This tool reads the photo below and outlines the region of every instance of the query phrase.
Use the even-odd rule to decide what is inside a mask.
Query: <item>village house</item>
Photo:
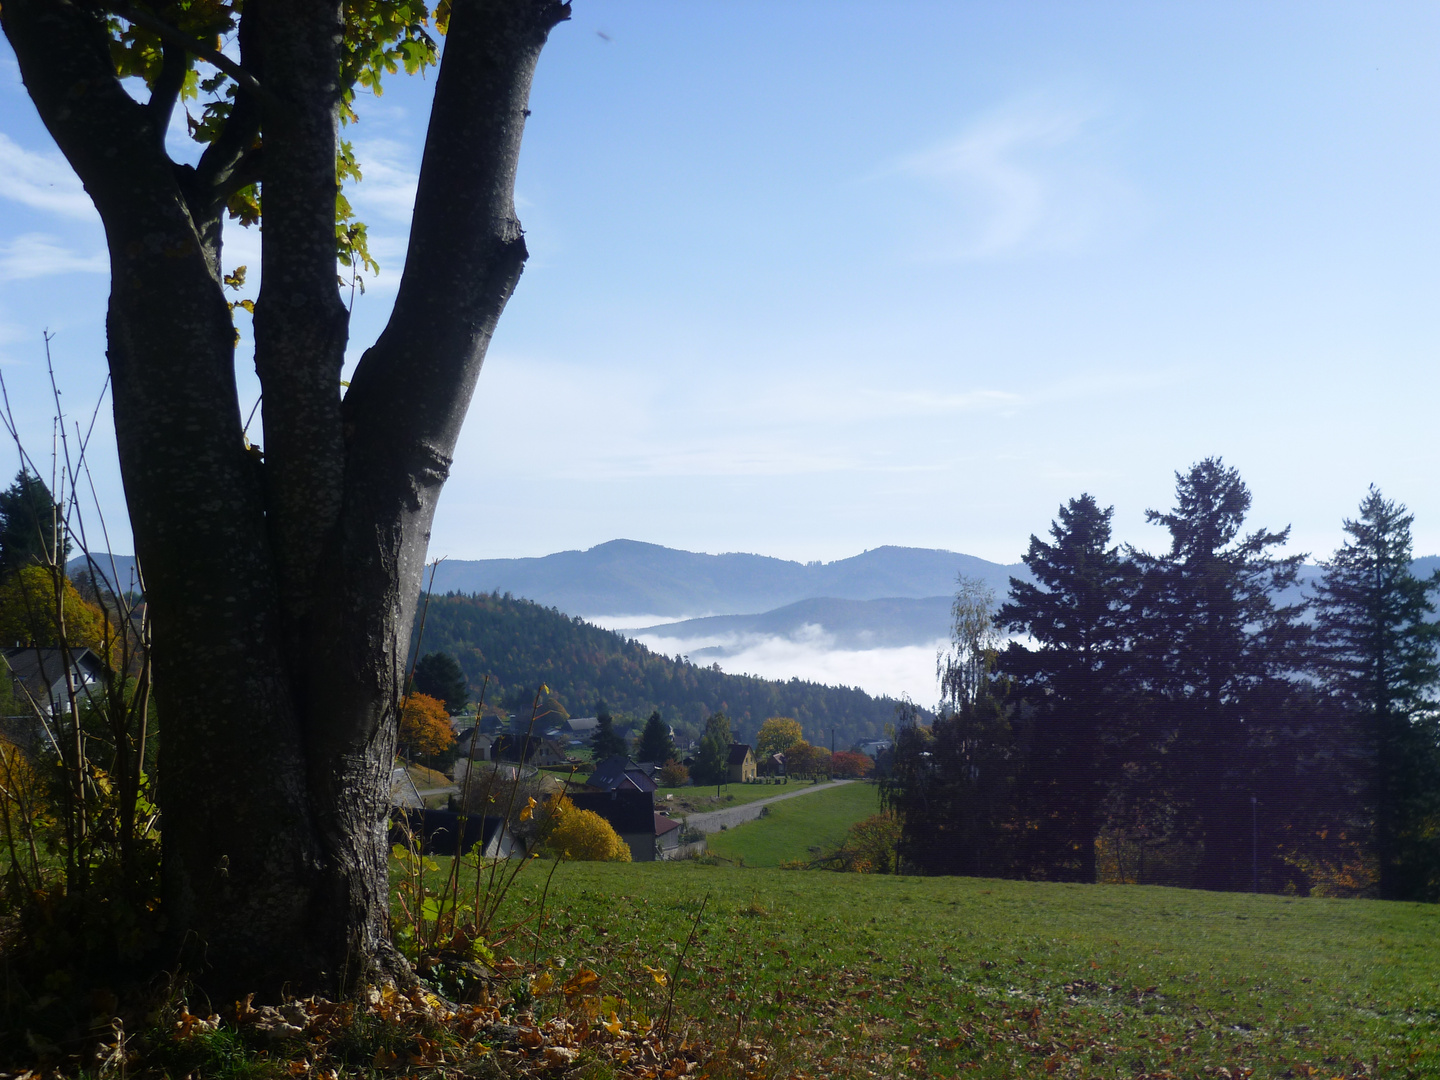
[[[587,786],[598,791],[632,790],[652,794],[658,787],[648,770],[624,755],[614,755],[598,763],[586,782]]]
[[[727,782],[736,783],[744,783],[755,779],[757,775],[757,768],[752,746],[741,743],[731,743],[727,763]]]
[[[34,747],[46,739],[46,728],[50,721],[70,713],[73,701],[83,706],[93,699],[98,699],[103,689],[105,669],[99,658],[87,648],[82,647],[69,650],[70,663],[67,670],[64,650],[21,646],[4,650],[3,657],[5,666],[0,676],[9,678],[18,715],[0,718],[0,733],[22,746]]]

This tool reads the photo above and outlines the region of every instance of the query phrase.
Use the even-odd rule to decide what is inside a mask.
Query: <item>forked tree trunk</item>
[[[154,681],[160,713],[165,912],[173,950],[217,1000],[250,990],[266,995],[407,974],[389,938],[386,821],[397,728],[396,706],[432,516],[491,335],[524,265],[525,247],[511,197],[531,78],[547,33],[569,10],[553,0],[455,0],[421,171],[406,268],[389,326],[363,358],[343,399],[339,379],[349,322],[336,290],[334,202],[342,11],[340,0],[246,0],[240,32],[243,65],[258,79],[264,94],[240,93],[232,124],[194,169],[174,167],[162,150],[167,104],[140,105],[127,95],[111,69],[103,14],[75,0],[5,0],[0,16],[40,115],[91,194],[105,227],[113,277],[107,327],[121,470],[154,625]],[[264,396],[264,462],[244,447],[234,373],[233,327],[220,280],[219,235],[225,196],[257,167],[264,186],[263,279],[255,314],[256,364]],[[263,162],[251,148],[263,131]]]

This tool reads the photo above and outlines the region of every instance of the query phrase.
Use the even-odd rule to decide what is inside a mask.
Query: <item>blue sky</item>
[[[497,333],[436,523],[431,553],[460,557],[536,555],[624,536],[702,551],[740,550],[826,561],[886,543],[941,547],[1012,562],[1065,498],[1087,490],[1116,508],[1118,537],[1148,547],[1162,542],[1143,511],[1170,506],[1174,471],[1212,453],[1239,467],[1255,494],[1254,525],[1294,525],[1294,549],[1328,554],[1371,481],[1415,511],[1417,553],[1440,552],[1440,487],[1433,480],[1440,329],[1440,9],[1432,4],[1108,4],[577,0],[574,21],[555,30],[537,75],[517,194],[532,259]],[[99,222],[38,123],[8,52],[0,56],[0,369],[30,444],[48,448],[51,430],[40,333],[48,327],[68,411],[87,417],[103,377],[105,258]],[[354,308],[352,361],[381,329],[394,292],[432,81],[394,79],[350,131],[367,175],[354,200],[369,224],[383,270]],[[105,423],[94,452],[115,547],[129,543]],[[225,263],[258,269],[257,237],[230,228]],[[256,400],[245,340],[237,361],[243,401]]]

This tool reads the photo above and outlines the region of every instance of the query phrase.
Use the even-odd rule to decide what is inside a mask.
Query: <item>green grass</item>
[[[657,809],[662,805],[673,813],[696,813],[707,812],[783,795],[810,786],[810,781],[793,780],[788,784],[736,784],[722,785],[717,798],[715,785],[675,787],[660,787],[655,794]]]
[[[751,1044],[771,1075],[849,1076],[1114,1077],[1234,1077],[1383,1076],[1418,1078],[1440,1076],[1440,907],[1394,903],[1215,894],[1149,887],[1043,884],[974,879],[851,875],[682,864],[565,864],[555,876],[540,936],[540,954],[600,971],[603,993],[628,996],[632,1011],[655,1010],[633,978],[642,963],[671,970],[703,896],[708,898],[697,945],[687,954],[676,1000],[677,1013],[713,1044]],[[539,862],[523,872],[501,920],[533,915],[547,866]]]
[[[852,825],[879,811],[878,788],[873,784],[860,782],[816,792],[770,805],[766,817],[709,835],[707,846],[711,853],[755,867],[777,867],[786,862],[799,860],[806,861],[839,845]]]

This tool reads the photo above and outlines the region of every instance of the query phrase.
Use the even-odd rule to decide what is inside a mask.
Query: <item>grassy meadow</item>
[[[810,793],[767,806],[765,817],[708,836],[707,845],[710,853],[753,867],[777,867],[787,862],[808,861],[840,844],[853,824],[879,811],[878,786],[861,781]]]
[[[689,785],[681,787],[659,787],[655,795],[656,804],[674,813],[703,813],[792,793],[810,785],[810,781],[793,780],[788,784],[774,783],[728,784],[719,786],[719,795],[715,785]]]
[[[729,1053],[708,1075],[793,1076],[1156,1077],[1440,1077],[1440,907],[1381,902],[1219,894],[1134,886],[1091,886],[741,868],[690,862],[674,864],[563,864],[554,876],[540,926],[539,960],[592,968],[622,1014],[657,1016],[665,991],[647,979],[644,966],[672,971],[703,899],[704,912],[678,982],[675,1022]],[[548,865],[537,861],[521,873],[500,922],[535,916]]]

